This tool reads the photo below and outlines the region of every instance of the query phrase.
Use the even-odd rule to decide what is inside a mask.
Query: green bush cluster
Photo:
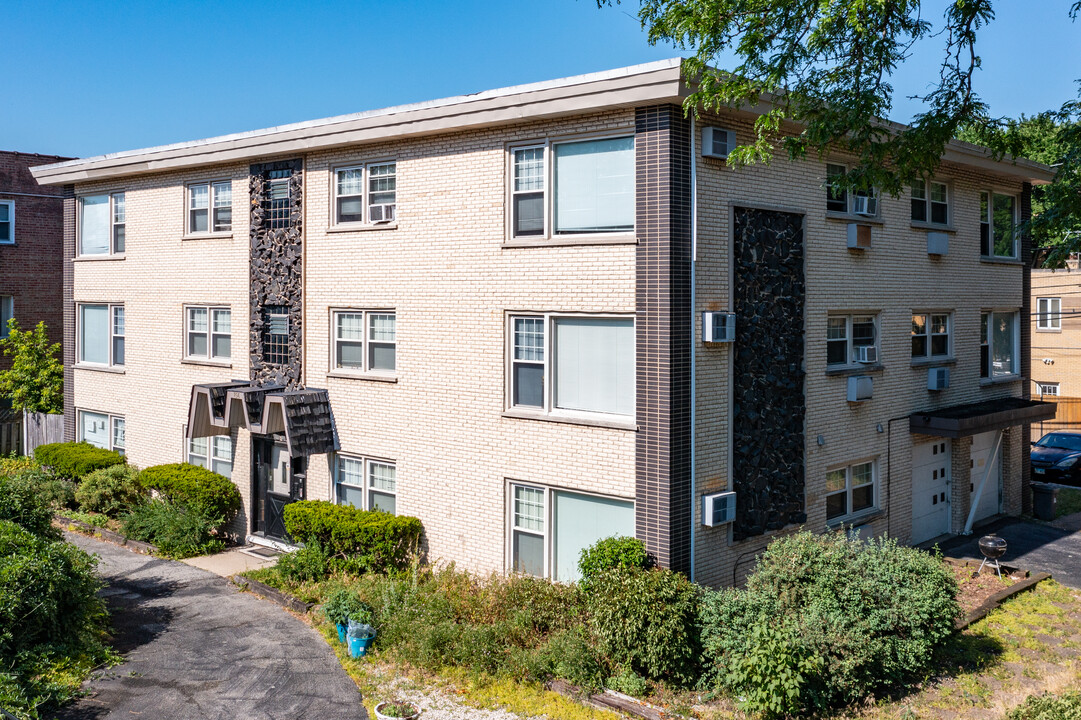
[[[356,623],[369,624],[373,622],[374,617],[372,607],[363,601],[358,591],[354,588],[340,588],[328,596],[322,608],[324,614],[329,621],[336,625],[346,625],[351,620]]]
[[[51,508],[55,511],[62,511],[76,507],[75,493],[76,487],[75,483],[63,477],[58,477],[39,467],[35,467],[19,471],[11,477],[15,480],[30,487]]]
[[[52,526],[53,510],[46,497],[39,493],[33,484],[22,479],[0,476],[0,520],[9,521],[42,538],[59,539],[60,532]]]
[[[1008,720],[1081,720],[1081,691],[1072,690],[1059,695],[1046,694],[1037,696],[1031,696],[1021,705],[1009,713]]]
[[[643,543],[639,539],[623,536],[604,538],[593,545],[582,550],[578,564],[580,576],[580,584],[587,587],[597,574],[617,568],[627,568],[648,569],[653,566],[653,560],[647,552]]]
[[[221,525],[228,522],[238,513],[242,505],[241,497],[237,486],[223,476],[202,467],[185,463],[177,463],[148,467],[139,474],[139,481],[144,488],[155,490],[173,502],[198,506],[208,517],[222,517]]]
[[[398,516],[378,511],[363,511],[347,505],[339,505],[324,501],[299,501],[285,505],[284,522],[287,533],[294,539],[305,544],[318,542],[330,557],[336,559],[339,567],[355,571],[375,571],[389,569],[405,569],[415,557],[423,527],[418,519],[406,516]]]
[[[139,506],[146,502],[147,493],[138,480],[139,470],[127,465],[118,465],[95,470],[83,478],[74,494],[74,498],[84,511],[100,513],[114,518]]]
[[[778,716],[796,706],[801,711],[821,710],[848,704],[920,679],[928,672],[934,650],[952,633],[959,610],[955,577],[939,557],[883,539],[865,543],[848,539],[843,533],[820,535],[803,532],[775,540],[767,549],[743,591],[728,590],[706,595],[701,612],[704,654],[712,684],[724,691],[746,698],[757,682],[745,670],[756,663],[763,663],[773,675],[798,669],[802,679],[783,712],[748,702],[748,709]],[[783,635],[766,633],[762,628],[775,628],[779,617],[787,622]]]
[[[315,582],[326,578],[332,570],[330,558],[318,540],[312,540],[306,545],[281,557],[276,566],[282,577],[289,581],[294,583]]]
[[[124,456],[115,452],[96,447],[86,442],[76,443],[55,443],[38,446],[34,451],[34,457],[40,464],[50,469],[54,475],[74,480],[79,480],[88,474],[96,470],[126,463]]]
[[[181,558],[210,554],[221,551],[226,543],[216,534],[223,521],[221,515],[213,515],[200,505],[178,502],[167,499],[162,499],[139,505],[123,517],[121,531],[125,537],[154,544],[160,553],[168,557]]]

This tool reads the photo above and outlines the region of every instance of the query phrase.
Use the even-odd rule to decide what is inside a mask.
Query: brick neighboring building
[[[1027,426],[1050,409],[1028,398],[1028,244],[1012,230],[1027,214],[1031,183],[1049,181],[1049,169],[1031,162],[995,162],[983,148],[951,142],[938,176],[898,198],[834,192],[828,180],[846,156],[731,169],[723,158],[727,146],[750,137],[754,116],[747,111],[685,119],[679,59],[590,75],[38,168],[41,183],[76,185],[67,227],[66,436],[124,449],[138,466],[189,459],[231,475],[245,498],[236,530],[260,542],[282,537],[281,508],[298,498],[327,499],[418,516],[424,523],[428,555],[477,570],[518,570],[573,580],[578,550],[609,533],[634,534],[663,562],[713,586],[737,582],[771,538],[801,526],[820,531],[843,524],[916,542],[964,529],[968,521],[1021,511],[1027,475]],[[125,247],[115,245],[117,203],[126,208]]]
[[[1032,333],[1031,359],[1032,367],[1032,395],[1056,402],[1061,398],[1059,417],[1052,421],[1033,426],[1032,440],[1037,440],[1045,433],[1060,427],[1078,428],[1076,408],[1081,406],[1081,333],[1081,277],[1078,260],[1072,257],[1066,268],[1058,269],[1037,268],[1032,271],[1030,324]]]
[[[37,182],[30,171],[31,167],[69,160],[63,157],[6,151],[0,151],[0,335],[7,337],[7,321],[13,314],[23,329],[31,328],[41,321],[47,323],[50,338],[56,343],[63,340],[63,198],[71,195],[71,188],[43,185]],[[11,366],[10,359],[0,354],[0,370]]]

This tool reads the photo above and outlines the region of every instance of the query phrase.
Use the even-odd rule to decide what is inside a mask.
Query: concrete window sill
[[[392,222],[388,223],[366,223],[344,224],[329,226],[326,230],[327,233],[340,233],[361,232],[385,230],[396,230],[398,226],[397,222]]]
[[[181,239],[184,241],[211,239],[233,239],[233,232],[223,232],[191,233],[183,235]]]
[[[854,515],[848,516],[827,521],[826,525],[827,529],[837,529],[843,526],[850,526],[861,525],[887,516],[885,510],[874,508]]]
[[[1013,375],[1003,376],[995,378],[981,378],[979,382],[980,386],[992,386],[1006,384],[1020,381],[1023,379],[1020,375],[1014,374]]]
[[[980,263],[1015,266],[1022,266],[1023,264],[1020,259],[1012,258],[988,256],[980,255]]]
[[[555,236],[546,238],[542,237],[514,238],[507,238],[502,245],[503,248],[524,248],[602,245],[618,245],[639,244],[635,233],[625,234],[604,235],[598,236],[588,235]]]
[[[876,373],[884,371],[884,365],[880,363],[875,364],[856,365],[832,367],[826,369],[825,375],[833,377],[845,377],[870,373]]]
[[[91,364],[81,364],[77,363],[73,367],[78,370],[82,370],[115,374],[125,374],[127,370],[123,367],[95,365]]]
[[[941,225],[932,223],[916,221],[910,221],[911,228],[915,230],[925,231],[942,232],[951,234],[955,234],[958,231],[951,225]]]
[[[871,217],[836,211],[827,210],[825,214],[825,220],[836,221],[847,223],[868,224],[883,226],[885,221],[879,216]]]
[[[913,358],[910,365],[914,368],[936,366],[956,365],[957,359],[952,356],[931,356],[933,357]]]
[[[518,408],[512,408],[502,412],[502,417],[518,419],[533,420],[607,428],[613,429],[638,431],[637,423],[633,419],[623,420],[603,418],[592,418],[535,412]]]
[[[85,262],[108,261],[122,261],[126,259],[125,254],[102,254],[100,255],[81,255],[73,258],[72,262]]]
[[[325,374],[329,378],[333,378],[354,380],[371,381],[386,383],[398,383],[398,377],[391,375],[382,375],[371,373],[354,373],[339,371],[332,371]]]
[[[232,368],[232,363],[228,361],[219,361],[194,358],[184,358],[181,360],[181,364],[200,366],[224,368]]]

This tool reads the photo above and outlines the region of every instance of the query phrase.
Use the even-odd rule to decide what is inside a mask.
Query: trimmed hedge
[[[34,457],[42,465],[50,468],[54,474],[74,480],[79,480],[86,475],[96,470],[126,463],[124,455],[97,447],[85,442],[78,443],[55,443],[38,446],[34,451]]]
[[[205,468],[185,463],[177,463],[148,467],[139,474],[139,483],[145,488],[155,490],[173,502],[196,505],[211,517],[221,517],[223,526],[238,513],[242,505],[240,493],[236,485],[226,478]]]
[[[304,543],[318,542],[331,556],[343,561],[351,568],[368,571],[406,568],[415,555],[423,527],[418,518],[393,515],[378,511],[363,511],[347,505],[338,505],[325,501],[298,501],[286,505],[284,512],[285,527],[291,538]]]

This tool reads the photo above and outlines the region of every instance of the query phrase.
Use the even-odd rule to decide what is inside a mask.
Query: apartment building
[[[59,343],[62,338],[62,321],[64,188],[39,185],[30,172],[31,167],[65,161],[65,157],[6,151],[0,151],[0,337],[8,337],[8,319],[15,317],[25,330],[43,320],[48,326],[50,339]],[[10,369],[11,360],[0,354],[0,369]],[[9,407],[10,401],[4,397],[0,402]]]
[[[1028,212],[1030,184],[1050,180],[1047,168],[1028,162],[996,162],[980,147],[951,143],[938,176],[899,198],[843,191],[831,180],[850,160],[844,157],[729,168],[726,151],[750,134],[755,115],[745,111],[687,118],[680,105],[688,93],[678,60],[37,168],[40,183],[74,186],[65,240],[67,436],[123,450],[139,466],[187,459],[231,476],[245,497],[236,532],[258,542],[283,540],[282,507],[304,497],[417,516],[424,522],[427,557],[482,571],[519,571],[573,581],[580,549],[609,534],[636,535],[662,563],[715,586],[737,582],[771,538],[801,526],[819,530],[844,525],[920,543],[1000,512],[1020,513],[1027,474],[1027,427],[1054,409],[1029,397],[1028,244],[1013,231]],[[123,246],[115,243],[117,202],[126,209]]]

